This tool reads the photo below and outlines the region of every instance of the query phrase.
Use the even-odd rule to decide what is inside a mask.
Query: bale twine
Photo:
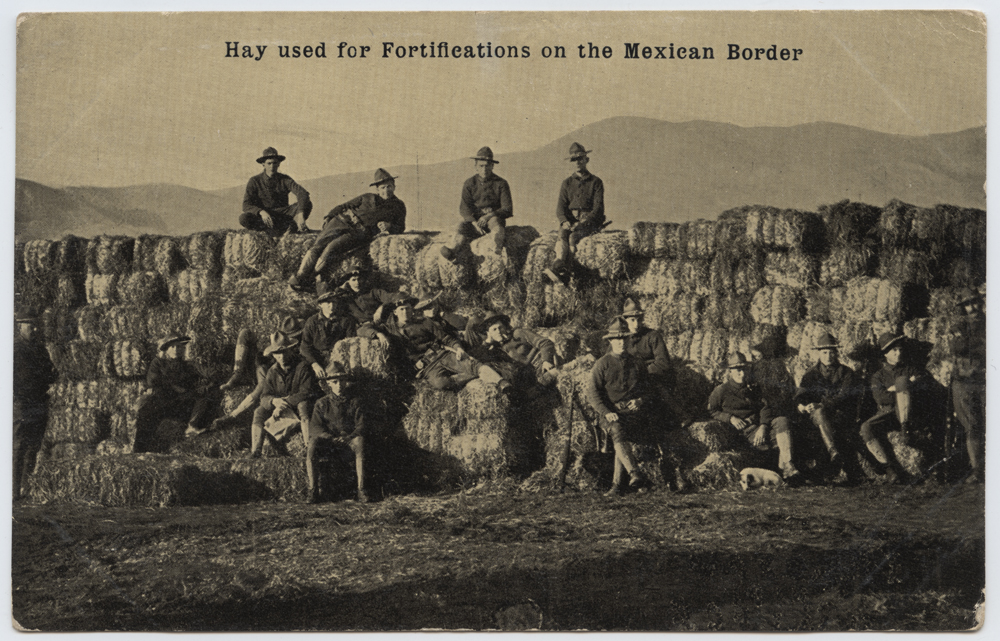
[[[881,251],[879,273],[880,278],[887,279],[899,284],[908,283],[916,284],[926,287],[931,287],[935,285],[940,273],[938,265],[929,253],[911,249],[902,250],[896,249],[890,249]]]
[[[228,235],[223,232],[199,232],[181,240],[182,253],[188,268],[207,270],[214,274],[221,274],[223,267],[223,249],[225,241]],[[264,232],[247,232],[262,234]]]
[[[330,362],[340,362],[350,374],[385,379],[393,373],[389,365],[389,352],[379,341],[360,337],[352,337],[341,340],[334,344],[330,354]]]
[[[108,320],[105,311],[99,307],[85,306],[75,310],[74,315],[81,340],[103,342],[109,339],[109,329]]]
[[[87,303],[91,305],[112,305],[118,302],[117,294],[119,275],[114,273],[105,274],[92,272],[87,275],[85,282],[85,291]]]
[[[833,249],[859,245],[869,240],[872,231],[878,223],[882,212],[880,208],[862,203],[843,200],[832,205],[823,205],[819,207],[819,214],[822,219],[825,232],[826,247]]]
[[[63,442],[84,443],[95,445],[110,434],[110,414],[94,409],[82,409],[74,407],[63,407],[55,409],[50,409],[44,438],[49,442],[56,443]]]
[[[824,287],[838,287],[844,285],[853,278],[872,275],[876,254],[868,245],[845,245],[834,248],[821,259],[820,266],[819,283]]]
[[[443,288],[448,289],[459,289],[467,287],[473,282],[475,273],[470,267],[467,260],[459,259],[458,264],[453,264],[441,255],[441,248],[447,244],[443,241],[429,243],[418,255],[415,270],[417,285],[426,291],[435,291]]]
[[[275,241],[266,232],[250,231],[230,231],[224,237],[222,254],[224,267],[232,268],[243,267],[262,273],[267,269],[269,258],[275,248]]]
[[[601,279],[612,280],[628,277],[627,261],[629,244],[627,231],[606,231],[586,237],[578,243],[575,259],[582,267],[595,272]]]
[[[152,235],[142,235],[136,239],[133,264],[136,270],[156,272],[165,278],[171,276],[184,269],[186,265],[182,250],[183,240],[176,237]]]
[[[791,251],[787,252],[769,252],[766,257],[764,267],[765,279],[768,284],[804,289],[816,285],[819,268],[819,264],[815,257],[799,251]]]
[[[108,343],[106,348],[107,352],[104,356],[105,362],[111,365],[109,373],[119,378],[126,379],[145,376],[151,360],[151,351],[147,345],[125,340],[118,340]]]
[[[150,271],[136,272],[119,278],[117,288],[117,299],[119,303],[143,307],[152,307],[167,302],[169,299],[167,286],[163,278],[159,273]]]
[[[392,234],[375,238],[369,246],[369,254],[375,269],[382,273],[389,274],[408,281],[415,281],[416,265],[417,257],[421,249],[431,242],[434,235],[426,232],[409,232],[401,234]]]
[[[188,269],[179,272],[168,281],[169,297],[171,302],[196,303],[205,297],[217,293],[221,287],[221,280],[214,278],[212,273],[208,270],[198,269]]]
[[[636,222],[629,233],[629,243],[631,253],[638,256],[653,258],[681,258],[684,254],[686,228],[677,223],[651,222]]]
[[[117,236],[100,236],[90,240],[86,249],[86,265],[87,271],[96,274],[124,274],[131,270],[135,241],[133,237]]]

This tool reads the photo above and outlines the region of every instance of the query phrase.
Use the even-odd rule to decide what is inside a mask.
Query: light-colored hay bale
[[[628,276],[627,269],[628,247],[628,232],[622,231],[611,231],[598,233],[585,238],[578,243],[575,258],[578,263],[585,268],[594,271],[603,279],[620,279]]]
[[[686,228],[677,223],[636,222],[629,233],[630,252],[634,255],[651,258],[678,258],[683,257],[686,246]]]
[[[214,274],[220,274],[223,268],[223,246],[228,235],[221,232],[200,232],[181,240],[182,251],[187,268],[207,270]],[[261,232],[246,232],[250,233],[263,233]]]
[[[431,242],[434,235],[424,232],[408,232],[401,234],[392,234],[375,238],[369,246],[369,252],[374,268],[380,272],[408,280],[415,280],[416,265],[417,257],[421,249]]]
[[[720,378],[725,369],[729,342],[727,331],[719,329],[706,329],[704,330],[695,330],[692,335],[691,343],[687,357],[695,371],[700,373],[710,380]]]
[[[223,256],[224,266],[229,268],[242,267],[248,268],[261,273],[267,269],[268,259],[275,245],[275,241],[267,234],[263,232],[245,231],[233,231],[226,233],[223,244]]]
[[[85,283],[85,290],[87,303],[91,305],[112,305],[118,302],[117,289],[119,275],[113,273],[109,274],[89,273],[86,278]]]
[[[495,253],[495,245],[492,235],[474,240],[469,246],[473,255],[472,262],[476,275],[482,287],[491,288],[501,285],[506,281],[513,270],[506,248],[502,249],[499,255]]]
[[[800,291],[792,288],[780,286],[774,287],[762,287],[753,297],[750,307],[750,313],[756,323],[775,325],[780,326],[793,324],[803,318],[804,304]]]
[[[442,241],[429,243],[418,255],[415,269],[417,284],[426,291],[436,291],[443,288],[452,289],[458,289],[466,287],[471,284],[475,274],[468,264],[467,260],[459,259],[458,264],[453,264],[441,255],[441,249],[446,243]]]
[[[694,259],[710,259],[716,251],[716,225],[715,221],[698,220],[683,223],[678,235],[682,250],[682,255]]]
[[[25,242],[23,260],[26,273],[48,273],[56,270],[56,264],[58,247],[56,242],[51,240],[34,240]]]
[[[160,274],[152,271],[148,272],[135,272],[126,276],[120,277],[117,286],[117,301],[123,304],[134,305],[146,308],[161,304],[168,300],[168,293],[166,284]]]
[[[541,236],[530,244],[522,274],[523,279],[528,284],[547,280],[544,271],[552,265],[556,257],[556,245],[559,237],[555,231]]]
[[[791,251],[787,252],[771,252],[767,254],[764,267],[765,279],[769,285],[779,285],[803,289],[810,287],[816,284],[819,267],[818,262],[815,257],[799,251]]]
[[[833,287],[842,286],[854,278],[862,276],[871,276],[873,262],[875,254],[867,245],[858,245],[856,246],[842,246],[834,248],[821,260],[820,267],[819,284],[825,287]]]
[[[175,237],[151,235],[143,235],[136,238],[133,261],[134,270],[143,271],[150,271],[155,272],[166,278],[185,268],[185,261],[182,250],[182,239]]]
[[[746,467],[749,459],[743,452],[710,452],[702,462],[687,473],[687,480],[698,488],[721,489],[738,487],[740,479],[740,470]]]
[[[204,297],[218,292],[221,286],[221,281],[215,278],[209,270],[189,269],[178,272],[176,276],[168,281],[169,295],[171,302],[195,303],[200,301]]]
[[[331,362],[340,362],[350,374],[363,375],[383,379],[393,374],[388,362],[389,352],[378,341],[360,337],[353,337],[341,340],[334,344],[330,356]]]
[[[106,439],[97,444],[95,450],[95,454],[100,457],[115,456],[131,453],[131,445],[112,439]]]
[[[77,307],[85,303],[86,299],[85,278],[84,273],[77,273],[75,274],[59,274],[56,280],[56,291],[55,302],[57,306],[64,308],[70,308]]]
[[[46,428],[45,439],[51,443],[69,442],[95,445],[110,433],[110,417],[107,413],[94,409],[80,409],[72,407],[64,407],[55,409],[50,409]]]
[[[635,281],[633,292],[641,296],[651,296],[664,295],[680,292],[691,292],[706,296],[712,292],[710,273],[710,263],[706,260],[682,260],[652,259],[643,274]]]
[[[730,451],[743,445],[740,441],[740,436],[732,427],[715,420],[697,421],[687,427],[688,434],[696,441],[702,445],[710,452],[721,452]]]
[[[95,274],[121,274],[126,273],[131,270],[135,242],[134,238],[121,236],[99,236],[89,241],[86,250],[86,266],[88,271]]]
[[[923,453],[919,450],[909,445],[904,445],[903,440],[902,433],[898,431],[894,431],[887,434],[888,439],[893,449],[895,456],[905,470],[910,474],[914,476],[920,476],[926,469],[927,461]]]
[[[902,289],[899,285],[889,281],[880,279],[856,278],[848,284],[845,296],[844,312],[845,320],[854,321],[877,321],[891,323],[898,323],[902,316]]]
[[[780,210],[770,207],[755,207],[746,213],[746,240],[752,244],[760,246],[787,249],[803,249],[807,251],[818,244],[818,236],[821,232],[818,217],[814,214],[792,210]]]
[[[128,340],[108,342],[105,362],[112,364],[112,370],[108,373],[121,378],[145,377],[151,357],[150,349],[144,344],[138,344]]]

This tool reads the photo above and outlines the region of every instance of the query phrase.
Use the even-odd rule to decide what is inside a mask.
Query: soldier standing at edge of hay
[[[986,331],[985,316],[982,311],[983,297],[969,289],[958,304],[965,314],[953,339],[953,347],[955,358],[955,370],[952,377],[951,390],[955,416],[964,431],[971,472],[966,483],[982,483],[984,479],[984,466],[986,355]]]
[[[357,480],[357,500],[366,504],[371,500],[366,488],[365,462],[367,451],[371,446],[371,425],[367,418],[364,404],[353,392],[353,379],[339,362],[332,362],[321,378],[329,392],[317,401],[313,410],[306,460],[307,480],[307,504],[320,502],[320,493],[318,464],[320,459],[344,448],[349,448],[354,457]]]
[[[500,255],[504,246],[506,230],[506,219],[513,216],[512,200],[508,182],[493,173],[493,165],[498,164],[490,147],[483,147],[471,158],[474,162],[477,173],[465,181],[462,190],[460,206],[460,213],[463,220],[458,224],[451,246],[444,245],[440,250],[443,257],[453,263],[457,260],[459,249],[472,239],[491,233],[495,234],[495,254]]]
[[[742,354],[737,352],[729,357],[727,364],[730,380],[716,387],[709,398],[708,409],[714,419],[735,428],[754,448],[764,451],[777,448],[779,452],[779,468],[785,481],[794,486],[801,482],[801,476],[793,461],[793,445],[790,420],[768,405],[768,399],[757,385],[747,380],[751,365]]]
[[[308,447],[310,422],[313,402],[318,395],[317,381],[312,368],[298,356],[298,340],[292,339],[277,331],[271,337],[271,342],[264,352],[265,355],[273,355],[275,363],[269,370],[265,378],[259,404],[254,413],[252,424],[250,458],[257,458],[261,456],[264,436],[277,445],[277,440],[264,428],[268,418],[298,418],[304,442]]]
[[[677,492],[683,492],[688,488],[681,469],[680,462],[672,449],[672,436],[680,425],[680,413],[674,398],[674,390],[676,383],[676,375],[672,365],[672,361],[661,332],[644,326],[644,313],[638,303],[631,299],[626,299],[621,316],[625,321],[631,334],[626,343],[626,350],[644,363],[652,387],[658,397],[658,406],[653,414],[661,417],[664,437],[660,447],[664,461],[671,470]]]
[[[299,351],[301,356],[312,368],[319,380],[327,374],[325,368],[328,364],[330,352],[336,342],[355,334],[356,326],[355,319],[347,313],[343,292],[336,289],[327,289],[324,282],[319,287],[320,292],[317,301],[320,310],[306,321],[302,335]]]
[[[304,256],[296,274],[289,279],[289,286],[295,290],[301,290],[314,273],[322,273],[327,264],[358,248],[366,246],[379,234],[399,234],[405,230],[406,205],[394,195],[395,177],[380,168],[375,171],[374,180],[369,186],[376,188],[377,193],[366,193],[335,207],[326,215],[321,232]]]
[[[256,161],[264,167],[262,173],[255,175],[248,181],[243,202],[243,212],[239,218],[240,224],[247,229],[266,232],[272,235],[280,235],[287,232],[308,231],[306,222],[312,210],[312,203],[308,192],[287,175],[278,172],[280,165],[286,158],[278,153],[274,147],[268,147]],[[295,194],[296,204],[289,205],[288,193]],[[294,218],[297,213],[301,215],[301,225],[296,225]]]
[[[477,325],[476,332],[486,336],[480,344],[472,347],[469,351],[478,362],[488,364],[509,362],[531,367],[536,383],[545,386],[555,385],[556,379],[554,374],[556,351],[553,341],[525,328],[512,329],[509,316],[502,314],[494,314]]]
[[[13,474],[13,500],[20,500],[23,480],[33,473],[38,452],[42,445],[48,417],[48,388],[55,382],[57,374],[45,345],[38,337],[37,318],[25,315],[15,318],[18,330],[13,347],[13,420],[14,426],[13,453],[14,457]]]
[[[839,362],[839,344],[830,333],[826,332],[819,339],[814,348],[818,355],[818,362],[804,373],[794,401],[800,413],[808,416],[813,426],[817,428],[830,457],[830,474],[834,475],[844,470],[849,485],[858,485],[864,477],[858,464],[857,453],[851,442],[856,440],[857,411],[861,389],[861,383],[854,370]],[[843,447],[845,454],[840,453]]]
[[[146,383],[152,392],[141,399],[137,412],[133,452],[140,453],[150,451],[156,444],[157,428],[162,419],[171,418],[187,421],[186,435],[205,432],[209,424],[209,416],[218,404],[218,387],[208,382],[192,363],[185,360],[185,353],[190,337],[173,334],[161,339],[157,347],[158,357],[153,360],[147,371]]]
[[[601,425],[610,436],[614,446],[615,458],[612,486],[606,496],[620,496],[623,492],[623,473],[627,471],[631,479],[627,488],[643,492],[651,486],[649,479],[640,471],[632,453],[632,442],[643,437],[650,424],[648,379],[644,363],[626,350],[626,344],[631,334],[624,320],[616,317],[603,337],[610,342],[611,350],[594,363],[586,385],[586,395],[589,403],[598,414]]]
[[[357,322],[359,326],[373,321],[374,314],[381,306],[393,304],[399,297],[399,293],[379,288],[370,287],[371,272],[356,269],[347,274],[344,281],[338,289],[345,297],[346,310]]]
[[[551,269],[545,272],[551,279],[560,282],[565,282],[569,275],[571,262],[579,241],[586,237],[599,232],[605,226],[604,199],[604,188],[602,180],[588,171],[589,154],[593,150],[587,150],[575,141],[570,147],[568,161],[576,163],[577,170],[562,182],[558,198],[556,214],[559,224],[559,240],[556,259]]]

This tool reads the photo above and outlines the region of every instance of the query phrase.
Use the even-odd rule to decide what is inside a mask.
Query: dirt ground
[[[982,485],[848,488],[814,487],[745,493],[722,491],[678,495],[663,491],[611,500],[595,493],[518,493],[515,487],[492,484],[458,494],[392,497],[367,506],[353,501],[316,505],[278,503],[166,508],[107,508],[78,504],[15,506],[13,514],[13,617],[22,627],[49,631],[138,630],[167,631],[489,629],[602,630],[956,630],[971,628],[984,583],[984,491]]]

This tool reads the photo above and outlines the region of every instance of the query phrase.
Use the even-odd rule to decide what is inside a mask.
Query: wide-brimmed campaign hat
[[[751,364],[741,352],[736,352],[728,357],[727,364],[727,369],[744,369],[749,368]]]
[[[840,346],[830,332],[826,332],[818,339],[814,348],[815,350],[832,349],[838,349]]]
[[[293,338],[297,338],[303,333],[303,327],[299,319],[293,316],[287,316],[282,319],[279,327],[279,331],[288,336]]]
[[[644,313],[638,303],[630,298],[625,300],[621,316],[624,318],[644,316]]]
[[[389,181],[393,181],[399,176],[394,176],[390,175],[387,171],[379,167],[374,174],[374,182],[371,183],[370,186],[376,186]]]
[[[317,303],[322,303],[337,300],[347,293],[339,288],[326,288],[323,292],[318,292]]]
[[[415,309],[415,308],[419,301],[414,297],[406,295],[403,295],[396,300],[392,304],[393,309],[409,305]]]
[[[631,332],[629,330],[625,321],[621,317],[616,317],[609,326],[607,333],[602,338],[606,340],[625,338],[631,336]]]
[[[586,150],[583,146],[575,142],[571,144],[569,151],[569,157],[565,159],[569,161],[574,161],[583,156],[585,156],[594,150]]]
[[[891,332],[884,332],[879,337],[878,343],[881,351],[884,354],[894,347],[906,340],[904,335],[897,335]]]
[[[291,351],[298,347],[299,341],[291,338],[282,332],[276,332],[271,334],[271,341],[267,348],[263,352],[265,356],[280,352],[286,352]]]
[[[421,296],[419,302],[413,307],[417,311],[421,311],[436,304],[438,299],[443,292],[439,292],[432,296],[425,295]]]
[[[480,160],[488,162],[494,164],[499,164],[500,161],[494,160],[494,155],[490,147],[484,146],[478,150],[476,156],[470,158],[476,160]]]
[[[157,350],[161,352],[165,351],[173,345],[178,344],[187,343],[191,341],[191,338],[187,336],[176,334],[172,334],[160,339],[157,344]]]
[[[510,326],[510,319],[508,315],[497,313],[489,316],[475,327],[480,332],[485,332],[489,330],[489,328],[498,323],[502,323],[506,326]]]
[[[335,380],[351,380],[353,377],[340,362],[332,361],[325,370],[325,375],[321,378],[326,381]]]
[[[276,149],[272,147],[267,147],[263,152],[262,156],[257,159],[258,164],[263,164],[266,160],[271,159],[275,159],[279,162],[283,162],[286,158],[285,156],[279,154]]]

